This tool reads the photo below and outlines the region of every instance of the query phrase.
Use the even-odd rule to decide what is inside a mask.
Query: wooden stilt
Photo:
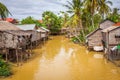
[[[21,66],[23,61],[23,56],[22,49],[20,53],[21,55]]]
[[[30,48],[32,54],[32,43],[31,41]]]
[[[16,58],[17,66],[19,66],[19,60],[18,53],[18,49],[16,49]]]
[[[8,51],[5,47],[6,57],[6,62],[8,62]]]

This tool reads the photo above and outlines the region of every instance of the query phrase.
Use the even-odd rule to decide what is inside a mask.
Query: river
[[[92,51],[90,52],[83,46],[81,46],[77,44],[75,44],[68,39],[63,36],[54,36],[56,37],[52,37],[52,39],[47,41],[42,47],[40,46],[35,49],[34,52],[34,54],[38,55],[36,57],[29,60],[21,66],[13,68],[14,73],[13,75],[9,77],[4,79],[0,79],[1,80],[120,80],[120,67],[116,67],[115,65],[110,62],[109,62],[103,57],[103,53],[93,52]]]

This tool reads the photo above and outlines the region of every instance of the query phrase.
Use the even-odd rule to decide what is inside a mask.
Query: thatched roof
[[[107,19],[105,20],[100,23],[100,27],[101,29],[105,29],[113,25],[114,24],[116,24],[112,21]]]
[[[21,29],[17,27],[13,24],[6,21],[0,21],[0,30],[19,30]]]
[[[86,38],[90,37],[92,35],[99,30],[103,30],[100,28],[97,29],[87,35]]]
[[[5,32],[13,35],[20,36],[24,36],[22,35],[26,36],[30,36],[32,34],[30,33],[25,32],[27,31],[20,30],[14,31],[16,30],[5,30],[7,31],[2,31],[0,32]]]
[[[28,35],[29,36],[32,34],[25,32],[27,31],[18,30],[20,31],[8,31],[6,32],[19,36],[23,35],[26,36]]]
[[[35,24],[26,24],[24,25],[18,25],[16,26],[22,30],[35,30]]]

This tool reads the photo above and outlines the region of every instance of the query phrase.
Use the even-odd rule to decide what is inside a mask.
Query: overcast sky
[[[32,16],[37,19],[41,19],[41,14],[45,11],[52,11],[57,14],[58,13],[60,12],[58,11],[64,11],[67,9],[62,5],[67,4],[66,1],[71,1],[69,0],[0,0],[0,3],[1,1],[4,5],[5,4],[12,14],[12,17],[15,18],[20,19],[24,18],[28,16]],[[110,1],[114,1],[113,4],[112,8],[113,7],[118,7],[119,9],[120,5],[120,0],[112,0]]]

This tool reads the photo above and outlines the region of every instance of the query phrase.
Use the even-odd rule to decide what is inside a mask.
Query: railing
[[[109,55],[109,59],[114,60],[120,60],[120,50],[118,49],[114,50],[115,51],[109,50],[111,51],[107,54]]]

